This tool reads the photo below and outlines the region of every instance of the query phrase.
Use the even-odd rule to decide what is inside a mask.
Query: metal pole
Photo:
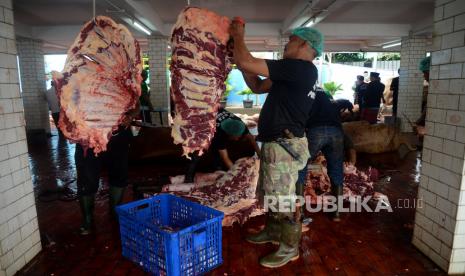
[[[93,0],[93,17],[95,20],[96,14],[96,0]]]

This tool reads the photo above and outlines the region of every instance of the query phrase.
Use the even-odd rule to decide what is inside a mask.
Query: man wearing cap
[[[258,135],[257,139],[263,143],[261,150],[260,175],[257,191],[257,197],[265,203],[276,201],[272,208],[268,208],[265,228],[260,233],[247,237],[247,241],[255,244],[272,243],[279,243],[278,250],[260,259],[260,265],[272,268],[279,267],[299,258],[299,247],[301,236],[301,226],[300,215],[295,213],[295,193],[298,171],[304,168],[309,157],[308,144],[305,135],[305,128],[315,96],[314,88],[318,73],[316,66],[312,62],[314,58],[322,54],[323,44],[323,35],[315,29],[309,28],[300,28],[294,29],[284,49],[283,60],[266,60],[253,57],[247,48],[244,41],[244,24],[239,21],[233,21],[230,28],[230,33],[234,41],[234,59],[238,67],[242,72],[247,84],[254,93],[269,93],[262,108],[258,124]]]
[[[423,86],[422,102],[421,115],[416,121],[414,126],[413,127],[414,132],[419,136],[421,143],[423,140],[423,136],[426,134],[425,127],[426,111],[428,91],[429,87],[429,74],[430,70],[431,56],[430,56],[423,58],[420,62],[419,66],[419,70],[423,72],[424,79]]]
[[[377,118],[380,106],[381,100],[384,104],[385,102],[383,95],[385,87],[385,85],[380,82],[379,73],[375,72],[370,72],[370,83],[367,84],[366,90],[362,92],[362,103],[361,120],[367,121],[371,124],[377,123]]]
[[[260,156],[260,150],[255,140],[255,137],[250,133],[245,124],[240,118],[225,109],[221,108],[218,111],[216,118],[216,130],[214,138],[212,140],[209,150],[213,153],[215,158],[214,162],[215,169],[228,170],[232,167],[234,163],[230,156],[227,149],[229,144],[236,141],[247,141],[254,149],[258,156]],[[193,156],[192,160],[189,164],[187,172],[185,176],[185,183],[193,183],[197,165],[200,160],[198,156]],[[252,152],[250,156],[251,156],[255,153]]]

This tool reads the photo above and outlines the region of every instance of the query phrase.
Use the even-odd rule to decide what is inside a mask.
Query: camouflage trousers
[[[257,196],[260,202],[266,207],[274,206],[274,208],[268,208],[268,213],[278,219],[290,218],[292,221],[294,217],[294,212],[290,211],[278,211],[281,209],[295,210],[295,194],[296,182],[298,178],[298,171],[305,167],[310,156],[309,155],[307,137],[299,138],[286,139],[286,141],[293,150],[301,155],[297,160],[277,142],[264,142],[261,149],[260,168],[260,173],[257,188]]]

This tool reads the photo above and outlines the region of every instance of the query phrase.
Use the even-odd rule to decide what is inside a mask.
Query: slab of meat
[[[229,38],[228,28],[231,22],[227,17],[223,17],[204,9],[188,7],[180,14],[176,23],[173,28],[171,42],[172,46],[171,73],[171,97],[175,107],[175,116],[173,120],[172,136],[175,144],[182,144],[184,156],[197,151],[200,156],[209,146],[216,130],[215,120],[220,99],[225,89],[224,81],[231,70],[229,52],[227,46]]]
[[[352,165],[344,165],[344,182],[343,195],[345,200],[351,200],[351,197],[360,196],[363,198],[367,196],[372,196],[374,200],[382,200],[388,197],[384,195],[374,191],[374,182],[378,180],[379,174],[377,170],[371,167],[365,171],[361,171]],[[312,164],[308,166],[308,171],[305,191],[305,195],[310,197],[312,203],[316,203],[322,198],[322,202],[326,202],[325,195],[330,195],[331,189],[330,179],[327,173],[326,164],[326,159],[320,154]]]
[[[237,113],[233,115],[235,115],[241,119],[246,125],[249,128],[253,128],[257,127],[258,124],[259,114],[250,115],[244,114],[237,114]]]
[[[85,148],[92,148],[96,154],[105,150],[113,131],[117,129],[127,111],[134,108],[139,99],[142,67],[139,44],[125,27],[104,16],[98,16],[94,19],[86,23],[68,52],[64,70],[54,78],[61,107],[59,126],[65,136],[72,141],[80,144]]]
[[[250,217],[262,214],[263,212],[259,207],[255,195],[259,172],[259,159],[252,157],[246,157],[236,161],[231,169],[226,172],[217,172],[209,174],[203,174],[195,177],[195,183],[179,183],[183,180],[183,176],[177,176],[170,179],[174,184],[165,185],[162,190],[197,202],[224,212],[225,216],[223,222],[223,226],[230,226],[235,222],[243,224]]]

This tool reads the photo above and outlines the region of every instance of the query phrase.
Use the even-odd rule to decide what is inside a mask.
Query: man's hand
[[[244,21],[243,19],[239,17],[235,17],[232,22],[229,29],[229,32],[231,36],[234,40],[244,39],[245,30],[244,26],[245,27]]]

